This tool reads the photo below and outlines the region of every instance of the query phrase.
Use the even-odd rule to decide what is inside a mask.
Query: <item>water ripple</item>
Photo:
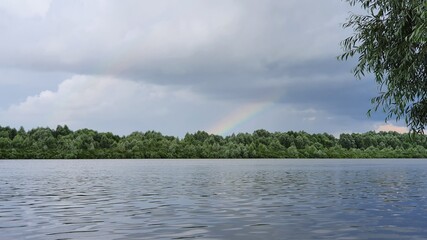
[[[31,160],[27,161],[0,161],[0,239],[221,239],[281,239],[285,236],[289,239],[427,239],[427,162],[410,160],[387,162],[383,160],[319,160],[313,161],[279,160],[187,160],[165,161],[161,160],[143,161],[134,160],[46,161]]]

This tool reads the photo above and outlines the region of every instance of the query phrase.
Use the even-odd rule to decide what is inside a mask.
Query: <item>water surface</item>
[[[16,160],[12,161],[0,161],[0,239],[217,239],[427,239],[427,161],[421,160]]]

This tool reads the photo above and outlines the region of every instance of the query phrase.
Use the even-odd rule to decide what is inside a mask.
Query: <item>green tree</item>
[[[287,150],[287,156],[290,158],[297,158],[299,157],[299,153],[297,148],[294,145],[290,146]]]
[[[0,149],[6,149],[10,148],[11,144],[11,140],[8,138],[4,137],[0,137]]]
[[[54,135],[57,136],[63,136],[71,134],[72,132],[68,127],[67,125],[62,126],[60,125],[59,124],[54,132]]]
[[[358,63],[354,70],[355,76],[360,78],[367,73],[373,73],[380,88],[379,96],[372,98],[375,112],[380,106],[387,115],[386,120],[404,118],[407,125],[415,132],[423,132],[427,123],[427,0],[347,0],[352,6],[359,5],[366,11],[365,15],[352,14],[348,20],[343,26],[354,30],[354,35],[347,38],[342,42],[344,53],[338,58],[345,60],[353,56],[358,56]]]
[[[338,142],[341,146],[342,147],[346,149],[355,148],[356,146],[356,144],[352,136],[353,135],[347,134],[341,134]]]

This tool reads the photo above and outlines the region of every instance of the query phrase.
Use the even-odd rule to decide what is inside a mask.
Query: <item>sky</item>
[[[338,61],[336,57],[341,53],[340,41],[352,34],[351,30],[341,28],[350,12],[361,11],[342,0],[202,0],[2,0],[0,8],[0,125],[26,129],[67,125],[72,129],[88,128],[123,135],[136,131],[158,131],[166,135],[180,136],[200,130],[225,136],[234,133],[265,129],[269,131],[305,131],[311,133],[328,133],[337,135],[341,133],[391,130],[407,131],[402,122],[384,123],[384,114],[378,112],[369,118],[366,114],[371,107],[370,99],[379,93],[372,76],[357,81],[351,72],[356,60]]]

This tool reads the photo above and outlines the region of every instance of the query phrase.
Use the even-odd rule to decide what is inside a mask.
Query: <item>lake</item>
[[[185,239],[371,239],[427,239],[427,160],[302,160],[30,160],[0,161],[0,239]]]

